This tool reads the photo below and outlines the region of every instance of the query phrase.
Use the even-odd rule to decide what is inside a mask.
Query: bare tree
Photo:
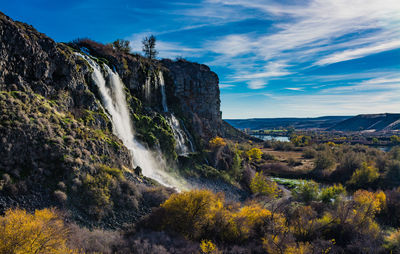
[[[156,44],[156,39],[154,35],[149,36],[151,37],[145,37],[142,42],[143,46],[143,48],[142,49],[146,57],[150,59],[155,59],[155,58],[158,53],[155,48]]]

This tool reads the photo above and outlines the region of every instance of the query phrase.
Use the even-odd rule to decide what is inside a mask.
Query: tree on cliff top
[[[117,50],[125,53],[129,53],[131,51],[130,44],[129,46],[130,42],[129,41],[121,39],[118,39],[112,43],[113,48]]]
[[[150,59],[155,59],[155,58],[158,53],[155,48],[156,44],[156,39],[154,35],[149,36],[151,37],[145,37],[142,42],[143,46],[143,48],[142,49],[146,57]]]

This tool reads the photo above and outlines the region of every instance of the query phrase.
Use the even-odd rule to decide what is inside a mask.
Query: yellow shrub
[[[364,187],[371,183],[375,182],[379,177],[379,173],[377,168],[371,165],[366,164],[368,163],[363,163],[362,167],[361,168],[356,170],[351,177],[351,178],[348,182],[348,184],[352,185],[359,188]]]
[[[278,196],[280,191],[276,182],[270,181],[263,175],[263,172],[257,172],[251,181],[250,186],[251,189],[254,194],[257,194],[269,196],[275,198]]]
[[[208,190],[194,190],[171,195],[171,197],[160,206],[167,212],[165,220],[164,227],[172,228],[176,231],[181,233],[190,238],[198,237],[202,233],[202,229],[215,215],[218,210],[222,209],[224,200],[223,195],[217,195]]]
[[[261,159],[262,155],[262,151],[258,148],[253,148],[246,152],[246,154],[247,156],[250,161],[252,160],[256,160],[257,161]]]
[[[358,206],[363,212],[368,213],[372,215],[378,213],[386,207],[386,197],[385,193],[381,191],[375,192],[375,193],[363,190],[359,190],[355,192],[353,196],[354,200]]]
[[[271,216],[271,212],[256,204],[252,204],[240,208],[236,203],[232,206],[224,206],[224,197],[207,190],[193,190],[190,191],[172,195],[165,203],[161,205],[165,212],[163,215],[162,229],[168,229],[182,234],[191,239],[203,239],[207,237],[211,237],[225,241],[240,241],[248,239],[251,233],[256,226],[264,223]],[[209,245],[203,243],[205,247]],[[211,231],[213,235],[209,235]]]
[[[209,240],[202,240],[200,244],[201,253],[204,254],[214,254],[221,253],[218,250],[217,246]]]
[[[18,209],[14,210],[6,210],[5,216],[0,217],[0,253],[19,253],[23,254],[38,253],[58,253],[63,254],[76,252],[67,248],[66,244],[68,232],[61,219],[50,209],[36,210],[34,214],[30,214],[23,210]]]
[[[216,147],[225,146],[226,146],[227,143],[226,142],[223,138],[217,136],[217,137],[214,138],[209,141],[210,146]]]

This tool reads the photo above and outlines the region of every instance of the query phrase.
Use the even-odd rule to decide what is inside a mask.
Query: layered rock
[[[167,84],[173,87],[174,96],[177,98],[183,114],[190,122],[194,132],[204,139],[209,139],[218,135],[221,135],[222,115],[220,108],[220,93],[218,84],[219,82],[218,76],[206,65],[194,63],[183,60],[174,61],[168,60],[162,60],[160,63],[168,69],[170,77]]]

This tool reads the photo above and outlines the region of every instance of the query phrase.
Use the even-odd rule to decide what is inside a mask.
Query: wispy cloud
[[[245,34],[231,34],[220,38],[212,43],[210,48],[219,55],[220,62],[230,62],[239,55],[251,55],[256,57],[245,57],[241,60],[250,60],[247,78],[252,79],[262,79],[267,83],[269,78],[288,75],[274,75],[270,72],[254,72],[254,63],[258,65],[269,62],[286,62],[294,66],[306,62],[311,62],[311,65],[325,65],[350,60],[393,49],[400,48],[400,1],[394,0],[356,0],[352,1],[342,0],[312,0],[296,4],[284,4],[277,1],[268,1],[256,0],[252,1],[236,0],[227,1],[223,0],[205,0],[209,8],[221,10],[227,9],[231,10],[235,6],[238,12],[248,14],[255,10],[254,18],[260,18],[259,12],[264,13],[267,20],[274,20],[273,26],[276,31],[260,35],[254,34],[249,31]],[[239,73],[246,72],[241,68],[235,70]],[[249,88],[260,87],[249,84]]]
[[[222,89],[232,88],[236,86],[232,84],[219,84],[219,88]]]
[[[252,89],[259,89],[264,88],[267,84],[264,80],[258,79],[254,80],[252,80],[247,83],[249,88]]]
[[[298,88],[292,87],[288,87],[283,89],[294,91],[302,91],[305,89],[303,88]]]
[[[328,114],[354,114],[354,112],[381,111],[398,111],[400,100],[399,77],[395,75],[399,68],[393,64],[381,67],[362,58],[375,54],[400,48],[400,0],[314,0],[292,1],[266,0],[203,0],[198,3],[172,3],[181,7],[176,10],[169,11],[173,20],[178,20],[176,27],[170,30],[158,29],[153,33],[169,40],[160,40],[158,46],[160,57],[174,57],[181,55],[209,65],[219,73],[223,98],[222,105],[230,105],[231,109],[223,108],[225,114],[238,114],[241,110],[266,114],[258,109],[268,110],[270,104],[281,109],[277,114],[292,115],[320,115],[322,111]],[[246,101],[258,106],[253,107],[242,105],[236,100],[228,101],[231,96],[243,96],[239,98],[260,97],[259,93],[268,94],[268,103],[264,104],[260,101]],[[353,63],[366,63],[353,68],[341,68],[340,62],[359,59]],[[177,32],[198,36],[185,42],[174,36]],[[137,46],[136,51],[141,51],[141,40],[146,33],[131,38]],[[196,43],[184,44],[195,39]],[[173,36],[166,37],[170,32]],[[272,107],[269,112],[275,112]]]
[[[374,45],[361,48],[346,50],[342,52],[336,53],[331,54],[333,55],[329,55],[321,59],[314,64],[319,65],[323,65],[336,63],[350,60],[354,59],[361,58],[368,55],[382,52],[398,48],[400,48],[400,38],[398,41],[394,41],[385,43],[381,43],[377,45]]]

